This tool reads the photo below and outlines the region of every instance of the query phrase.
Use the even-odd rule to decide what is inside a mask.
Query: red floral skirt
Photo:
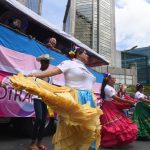
[[[101,146],[104,147],[120,147],[124,145],[128,144],[136,140],[137,136],[138,129],[136,124],[131,121],[130,119],[125,116],[121,109],[125,109],[130,107],[130,105],[126,103],[113,100],[115,101],[104,101],[104,102],[102,106],[103,114],[100,119],[101,121],[102,126],[101,139]]]

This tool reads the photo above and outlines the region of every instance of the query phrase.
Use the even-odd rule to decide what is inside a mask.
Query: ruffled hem
[[[136,140],[137,136],[138,128],[137,130],[137,125],[135,124],[120,111],[114,104],[115,103],[109,102],[104,102],[102,109],[103,107],[104,116],[103,114],[101,118],[102,128],[102,133],[101,146],[104,147],[119,147],[130,143]]]
[[[143,102],[139,102],[136,106],[134,111],[133,118],[133,122],[135,122],[138,126],[139,131],[138,132],[138,137],[144,138],[149,137],[150,137],[150,107],[147,103]]]
[[[100,131],[101,127],[100,125],[99,118],[102,113],[102,111],[98,108],[91,108],[88,104],[82,105],[77,103],[77,102],[72,95],[75,95],[76,91],[67,87],[56,87],[58,86],[51,85],[42,80],[38,79],[34,80],[34,78],[30,77],[25,77],[21,74],[18,75],[10,78],[15,88],[20,90],[24,89],[30,93],[33,94],[40,96],[44,102],[54,110],[57,114],[61,116],[60,119],[59,124],[58,124],[56,133],[54,136],[53,140],[53,144],[55,144],[55,150],[76,150],[78,146],[79,147],[90,147],[91,143],[96,140],[96,147],[98,148],[100,144]]]
[[[82,150],[88,150],[91,144],[90,145],[90,141],[93,141],[95,135],[93,133],[92,134],[90,130],[86,130],[86,133],[84,132],[85,130],[84,128],[77,126],[70,126],[66,125],[64,121],[62,120],[58,126],[55,134],[53,138],[52,142],[55,146],[55,150],[77,150],[79,148],[84,147],[86,146],[87,148]],[[100,132],[99,130],[98,132]]]

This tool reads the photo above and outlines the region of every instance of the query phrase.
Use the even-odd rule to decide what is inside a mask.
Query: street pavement
[[[0,150],[28,150],[29,148],[30,142],[31,142],[30,138],[24,137],[21,136],[16,133],[13,132],[9,130],[0,130]],[[133,143],[126,146],[127,147],[108,149],[104,148],[100,148],[100,150],[150,150],[150,140],[148,141],[136,141]],[[43,142],[48,148],[48,150],[53,150],[54,148],[52,144],[51,143],[52,137],[44,137]]]

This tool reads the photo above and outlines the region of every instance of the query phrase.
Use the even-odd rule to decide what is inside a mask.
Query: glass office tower
[[[145,47],[141,48],[136,48],[136,49],[125,52],[122,52],[121,56],[122,58],[122,67],[127,68],[129,68],[132,64],[136,65],[137,69],[137,82],[141,83],[145,85],[150,85],[150,47]]]
[[[115,54],[116,50],[115,41],[115,4],[114,0],[68,0],[68,2],[64,19],[64,31],[65,31],[74,36],[84,43],[90,47],[95,51],[106,58],[106,59],[110,61],[111,66],[115,66]]]

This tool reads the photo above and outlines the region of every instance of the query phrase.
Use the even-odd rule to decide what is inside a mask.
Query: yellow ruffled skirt
[[[68,87],[60,87],[53,85],[49,84],[46,82],[40,79],[36,79],[36,81],[34,77],[25,77],[21,74],[20,74],[10,77],[10,79],[15,89],[21,90],[25,89],[27,91],[32,94],[40,96],[45,103],[53,110],[59,115],[59,121],[58,123],[56,132],[53,138],[52,142],[55,146],[55,150],[89,150],[92,142],[96,141],[96,147],[98,150],[100,143],[100,134],[101,126],[99,120],[100,115],[102,115],[102,111],[98,108],[91,108],[88,103],[84,105],[78,104],[77,93],[77,91]]]

